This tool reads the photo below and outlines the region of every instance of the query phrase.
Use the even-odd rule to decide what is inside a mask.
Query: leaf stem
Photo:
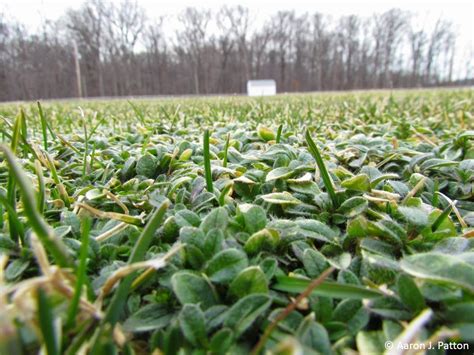
[[[72,326],[76,315],[81,295],[82,287],[85,281],[86,277],[87,265],[87,261],[89,241],[89,234],[91,227],[91,218],[84,218],[82,221],[82,232],[81,237],[80,258],[79,265],[77,270],[76,279],[75,292],[69,308],[68,317],[66,323],[68,327]]]
[[[42,107],[40,102],[38,100],[37,103],[40,119],[42,131],[43,141],[43,145],[46,152],[48,149],[47,124]]]
[[[276,142],[277,144],[280,143],[281,139],[282,132],[283,126],[284,125],[280,124],[277,130]]]
[[[67,267],[71,265],[71,261],[65,246],[54,234],[51,228],[46,222],[38,211],[34,192],[31,186],[31,182],[22,169],[16,160],[14,155],[8,147],[4,145],[0,145],[0,149],[4,154],[7,161],[10,167],[10,172],[15,179],[21,193],[24,211],[32,228],[46,248],[53,256],[58,265],[63,267]]]
[[[204,134],[203,145],[204,156],[205,176],[207,186],[207,190],[212,193],[214,192],[213,186],[212,175],[210,158],[209,137],[209,130],[205,130]]]
[[[225,146],[224,148],[223,163],[222,162],[223,167],[227,167],[228,157],[228,152],[230,141],[230,133],[228,133],[227,136]]]
[[[309,150],[312,155],[315,159],[321,174],[322,179],[325,186],[335,209],[339,207],[338,200],[332,181],[322,158],[318,148],[311,137],[309,130],[307,130],[305,135],[307,144],[308,144]]]
[[[38,310],[40,327],[45,345],[47,350],[47,355],[55,355],[59,353],[58,345],[56,335],[54,328],[54,318],[52,312],[52,308],[45,291],[39,287],[37,296]]]
[[[105,330],[107,324],[111,325],[110,329],[112,329],[117,322],[122,312],[127,297],[132,285],[134,278],[134,274],[130,274],[123,279],[118,286],[115,292],[103,319],[92,340],[92,344],[91,353],[95,353],[100,347],[100,340],[102,335]],[[165,201],[156,210],[153,214],[143,230],[129,257],[128,264],[132,264],[137,262],[142,261],[156,231],[159,227],[164,217],[170,202]]]
[[[283,321],[291,312],[293,312],[303,299],[307,298],[315,288],[321,284],[335,269],[332,265],[331,267],[322,272],[320,276],[312,281],[304,291],[297,296],[297,298],[284,309],[278,315],[270,324],[265,330],[262,336],[259,341],[253,349],[251,353],[253,355],[258,355],[264,346],[272,332],[277,326],[279,322]]]

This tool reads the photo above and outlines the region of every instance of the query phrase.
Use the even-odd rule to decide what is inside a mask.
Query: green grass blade
[[[158,229],[162,222],[170,202],[164,201],[151,217],[138,239],[133,249],[128,261],[129,264],[135,263],[143,260],[153,237],[157,229]],[[104,320],[112,324],[116,323],[120,315],[134,277],[133,274],[124,278],[118,287],[107,311]]]
[[[42,333],[43,341],[46,347],[47,353],[49,355],[59,355],[60,353],[54,327],[54,319],[52,311],[52,307],[44,290],[39,287],[37,295],[37,302],[39,318],[40,328]]]
[[[105,117],[101,117],[100,113],[96,112],[95,111],[94,115],[98,122],[97,123],[92,129],[89,134],[89,137],[92,137],[100,126],[105,122]]]
[[[208,191],[212,193],[214,189],[213,188],[212,174],[211,167],[210,155],[209,140],[209,130],[205,130],[204,135],[203,144],[204,160],[205,172],[205,176],[207,188]]]
[[[80,331],[77,332],[75,337],[72,339],[70,344],[68,348],[64,350],[63,355],[74,355],[78,354],[80,348],[85,341],[89,340],[90,336],[90,333],[92,329],[97,326],[97,319],[92,319],[83,325],[82,324]]]
[[[89,234],[91,227],[91,218],[85,218],[82,220],[81,243],[79,260],[79,264],[76,275],[76,279],[75,290],[74,295],[69,307],[68,315],[66,323],[69,328],[72,327],[77,313],[82,289],[86,279],[87,264],[87,260],[89,243]]]
[[[18,146],[21,135],[21,128],[23,121],[23,111],[20,111],[20,113],[16,118],[13,128],[12,133],[11,148],[12,152],[17,153]]]
[[[120,317],[128,295],[131,289],[135,274],[132,273],[124,278],[123,279],[118,286],[106,311],[105,315],[99,327],[94,334],[92,341],[91,354],[96,354],[100,353],[102,336],[105,330],[105,324],[111,324],[110,330],[116,324]],[[159,227],[163,220],[166,212],[169,206],[169,201],[165,201],[157,208],[144,228],[135,245],[129,258],[128,263],[131,264],[137,262],[142,261],[156,231]]]
[[[451,212],[453,208],[454,207],[450,204],[448,204],[448,205],[443,211],[437,218],[434,222],[431,227],[432,232],[434,232],[440,227],[444,220],[448,217]]]
[[[25,232],[24,231],[23,225],[21,222],[15,209],[10,205],[6,195],[2,190],[4,189],[0,190],[0,203],[5,209],[8,214],[9,222],[9,227],[11,231],[12,227],[18,234],[21,241],[25,240],[24,239]]]
[[[92,145],[92,147],[90,157],[89,168],[93,170],[94,164],[96,153],[96,144],[95,141]]]
[[[17,153],[21,132],[22,119],[21,114],[16,117],[12,132],[11,146],[11,151],[15,154]],[[9,204],[13,210],[16,210],[16,183],[15,178],[10,171],[8,178],[7,187],[7,199]],[[20,235],[15,223],[13,215],[9,212],[10,236],[12,240],[18,243]],[[23,239],[20,239],[20,240],[23,245]]]
[[[83,160],[83,164],[82,171],[84,180],[87,176],[87,160],[89,148],[89,138],[87,130],[87,125],[84,117],[83,120],[84,140],[84,147]]]
[[[438,207],[439,201],[439,181],[438,179],[434,179],[434,183],[432,199],[432,206],[437,207]]]
[[[42,107],[40,102],[38,100],[37,103],[40,119],[42,131],[43,141],[43,145],[45,150],[47,151],[48,150],[48,146],[47,127],[48,125],[46,121]]]
[[[168,112],[164,107],[160,107],[160,111],[163,113],[167,120],[168,121],[170,122],[170,130],[174,130],[176,124],[178,119],[179,119],[179,113],[180,105],[177,105],[177,106],[173,114],[172,115],[168,113]]]
[[[65,246],[60,240],[55,237],[52,230],[42,217],[36,207],[36,200],[34,191],[31,182],[22,169],[16,160],[14,155],[8,147],[4,145],[0,145],[0,151],[2,151],[10,167],[10,172],[14,178],[21,192],[24,211],[33,230],[45,247],[53,256],[56,262],[59,266],[66,267],[70,266],[72,263]]]
[[[38,184],[37,203],[37,207],[40,214],[43,215],[45,206],[46,196],[44,177],[43,175],[41,163],[37,160],[35,162],[35,169],[38,180]]]
[[[128,104],[130,105],[142,124],[145,124],[145,117],[143,112],[139,107],[129,100],[127,100]]]
[[[223,167],[227,167],[228,159],[228,152],[230,141],[230,133],[228,133],[227,136],[225,145],[224,149],[223,162]]]
[[[0,204],[0,229],[3,229],[4,227],[4,205],[2,204]]]
[[[234,185],[232,181],[231,181],[225,185],[221,192],[218,201],[219,199],[219,205],[221,206],[225,206],[226,200],[225,202],[225,198],[231,189]]]
[[[21,109],[20,112],[20,116],[22,121],[21,128],[22,136],[25,142],[26,141],[27,141],[28,136],[27,125],[26,116],[23,109]]]
[[[338,208],[339,206],[338,199],[331,179],[317,146],[314,142],[310,135],[309,130],[306,130],[305,136],[308,147],[310,152],[315,159],[321,174],[322,179],[324,184],[333,204],[334,208]]]
[[[282,132],[283,126],[284,125],[280,124],[277,130],[276,142],[277,144],[280,143],[281,139]]]
[[[67,207],[71,206],[70,205],[69,197],[67,192],[62,182],[61,181],[56,169],[53,158],[46,152],[45,151],[45,155],[48,161],[50,170],[54,183],[55,183],[61,198]]]
[[[311,293],[315,295],[343,299],[369,299],[384,296],[381,292],[361,286],[348,284],[342,284],[330,281],[324,281]],[[283,276],[281,277],[277,277],[277,282],[272,288],[279,291],[294,293],[299,293],[304,291],[312,280],[308,280],[294,277]]]
[[[3,128],[0,128],[0,131],[2,135],[2,141],[11,140],[12,136],[12,135]]]

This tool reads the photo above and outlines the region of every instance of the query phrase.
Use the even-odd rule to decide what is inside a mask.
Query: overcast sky
[[[151,18],[166,15],[173,17],[189,6],[217,9],[223,5],[241,5],[249,8],[256,17],[257,25],[270,15],[279,10],[294,10],[298,13],[308,12],[312,13],[316,11],[336,17],[353,14],[364,16],[369,16],[376,12],[382,12],[394,7],[418,13],[420,27],[430,28],[440,16],[454,23],[459,36],[460,49],[471,52],[474,47],[474,0],[435,1],[431,0],[399,0],[395,1],[367,0],[360,2],[347,0],[343,1],[339,0],[230,0],[223,1],[213,0],[176,0],[168,1],[146,0],[138,0],[138,3],[146,9],[147,15]],[[27,25],[32,31],[39,25],[42,19],[57,19],[69,8],[77,8],[83,1],[73,0],[1,0],[0,11]]]

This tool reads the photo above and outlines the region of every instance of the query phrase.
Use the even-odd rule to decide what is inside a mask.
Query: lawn
[[[1,153],[0,158],[0,353],[59,353],[190,354],[304,353],[345,354],[355,351],[361,354],[402,353],[405,346],[466,346],[474,347],[474,90],[451,90],[337,93],[276,96],[256,99],[237,97],[145,99],[0,104]]]

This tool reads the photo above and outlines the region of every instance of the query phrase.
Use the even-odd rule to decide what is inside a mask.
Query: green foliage
[[[179,317],[180,327],[186,339],[194,346],[201,346],[205,347],[207,343],[206,338],[205,319],[204,314],[201,310],[198,305],[192,304],[185,304],[180,312]]]
[[[474,293],[474,258],[472,252],[458,254],[454,256],[450,255],[441,254],[433,252],[429,252],[408,256],[401,261],[401,268],[409,274],[422,279],[426,279],[448,284],[455,285]]]
[[[244,98],[95,102],[67,103],[24,104],[20,115],[15,105],[0,106],[4,141],[0,163],[0,257],[2,298],[6,305],[1,324],[12,334],[5,346],[0,339],[0,350],[8,346],[29,351],[73,354],[85,347],[93,353],[249,353],[272,322],[278,322],[260,353],[383,353],[385,341],[394,341],[414,326],[420,327],[413,341],[424,341],[448,333],[446,341],[473,342],[474,313],[474,149],[473,102],[472,91],[446,91],[323,95],[281,96],[256,100]],[[330,265],[335,271],[280,322],[277,316]],[[428,312],[433,313],[428,323],[417,323]]]
[[[217,303],[217,300],[215,292],[209,282],[202,277],[193,273],[186,271],[181,271],[174,274],[171,281],[173,290],[177,298],[182,304],[195,303],[199,303],[204,310]]]
[[[231,307],[227,315],[224,325],[232,329],[237,337],[246,331],[256,320],[260,316],[270,307],[272,301],[269,296],[261,294],[251,294],[242,298]]]
[[[123,327],[125,331],[132,332],[142,332],[155,331],[165,327],[169,325],[173,317],[173,313],[170,311],[166,305],[158,304],[155,303],[146,305],[141,308],[135,313],[125,320]]]
[[[232,282],[229,287],[229,294],[237,298],[241,298],[247,295],[255,293],[268,293],[268,282],[264,273],[259,267],[255,266],[251,266],[243,270],[236,276]]]
[[[227,283],[233,280],[240,271],[244,269],[248,265],[248,261],[247,257],[245,253],[236,249],[230,248],[231,249],[224,250],[217,254],[210,260],[206,269],[206,274],[209,275],[210,280],[219,283]]]
[[[148,178],[154,178],[156,175],[157,170],[158,166],[158,162],[156,158],[150,154],[145,154],[137,161],[136,168],[135,168],[137,175],[141,175]]]

